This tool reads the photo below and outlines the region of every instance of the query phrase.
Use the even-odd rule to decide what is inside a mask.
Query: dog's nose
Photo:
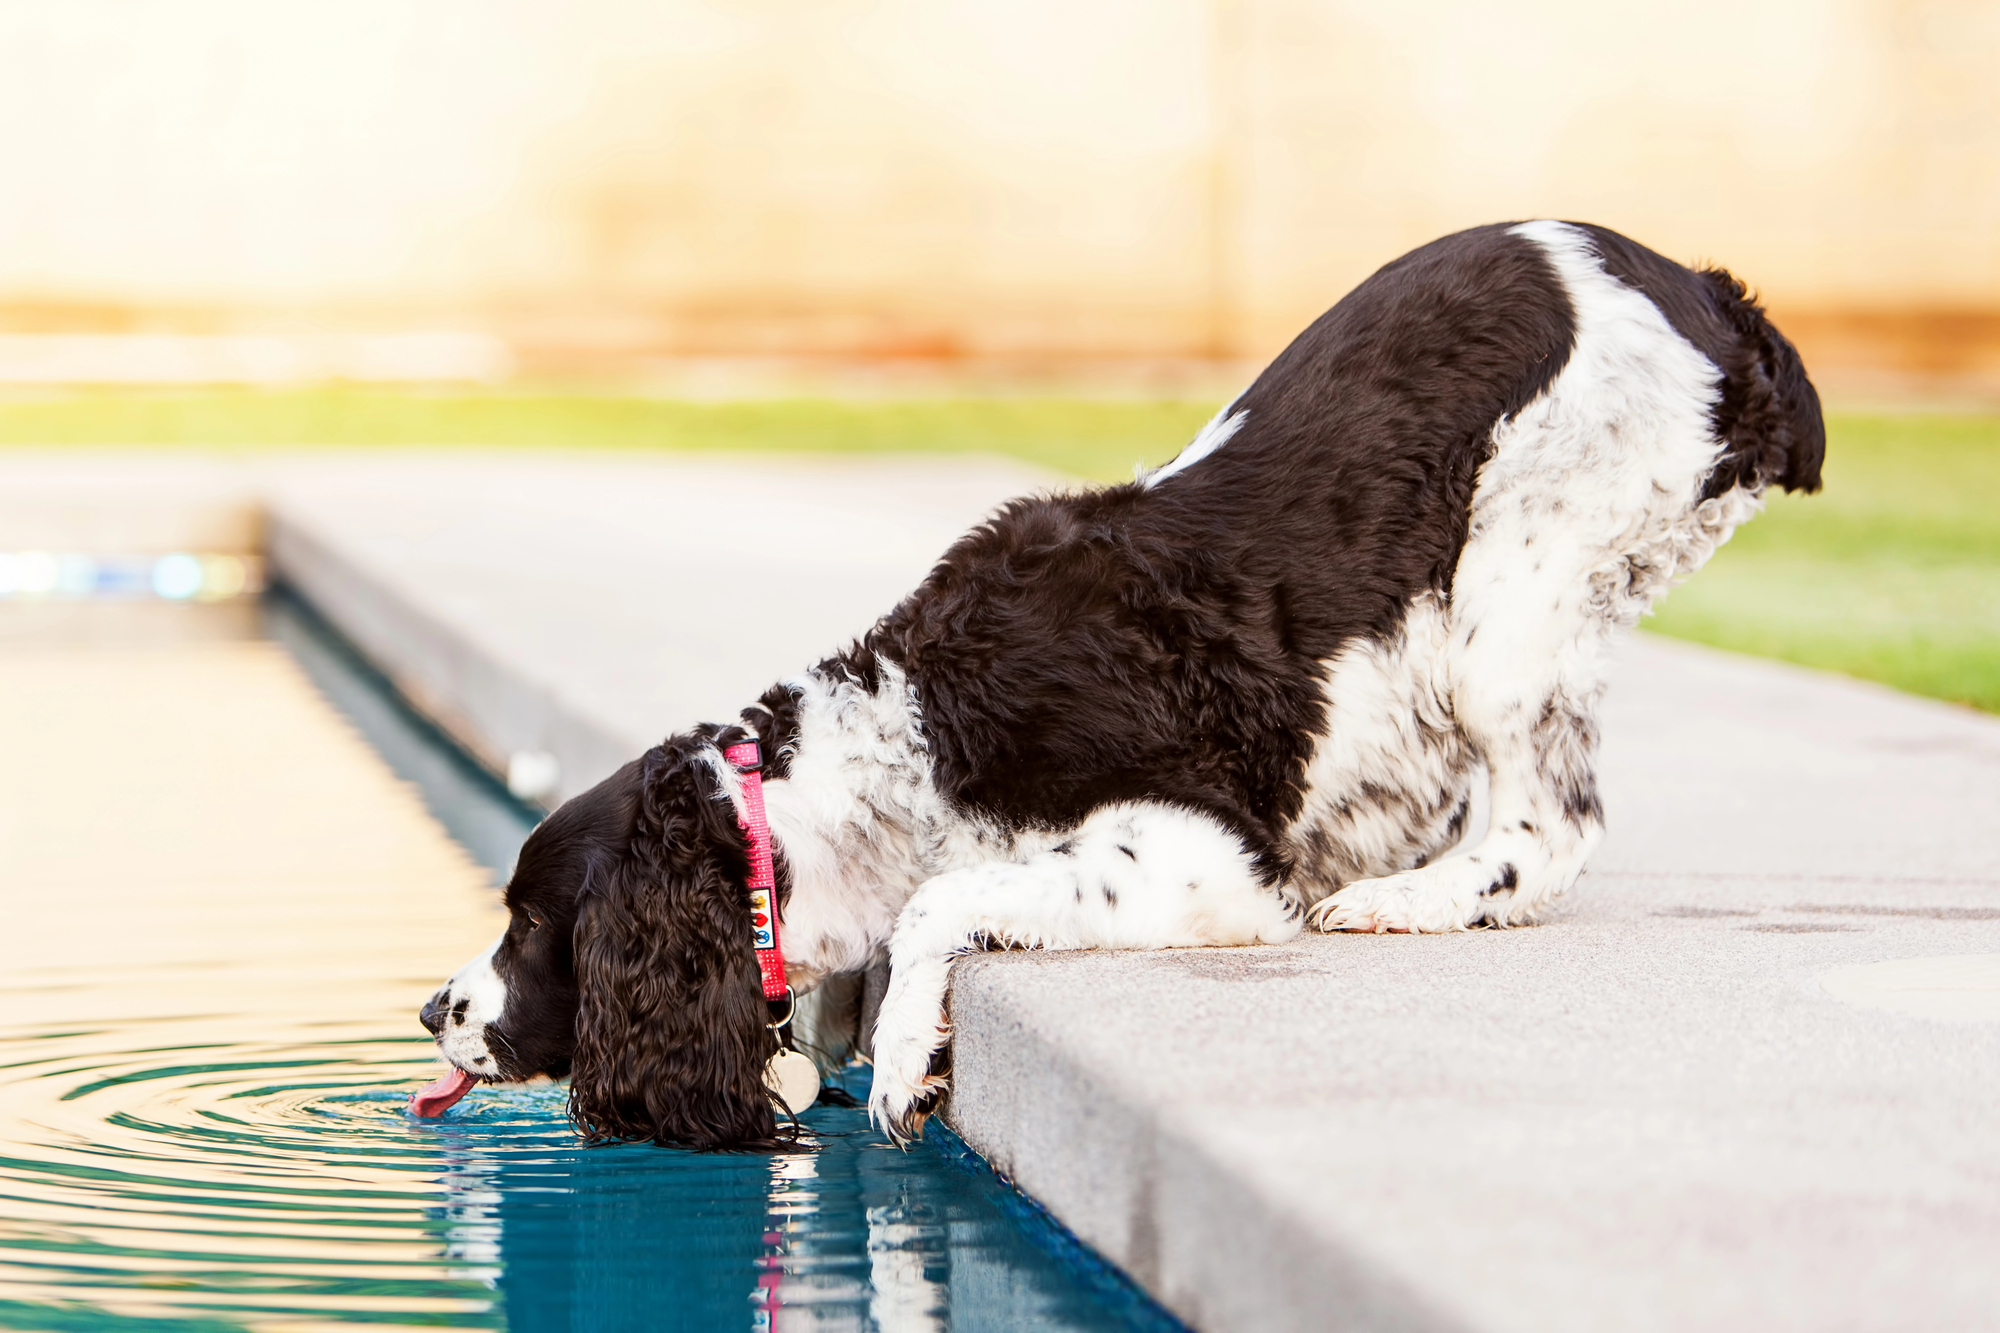
[[[420,1011],[419,1018],[423,1026],[434,1035],[439,1034],[444,1025],[447,1008],[447,992],[440,990],[430,998]]]

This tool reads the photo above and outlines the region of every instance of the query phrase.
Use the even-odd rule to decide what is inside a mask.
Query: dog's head
[[[706,728],[671,739],[557,810],[528,837],[506,892],[508,927],[492,947],[453,976],[420,1014],[450,1064],[482,1080],[516,1081],[542,1074],[571,1077],[570,1116],[585,1136],[714,1148],[769,1144],[776,1136],[773,1102],[761,1075],[776,1046],[752,948],[748,847],[733,801],[735,780],[720,749],[749,733],[733,728]]]

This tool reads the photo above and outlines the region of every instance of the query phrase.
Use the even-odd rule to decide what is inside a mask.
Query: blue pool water
[[[912,1152],[893,1150],[855,1109],[824,1105],[807,1113],[800,1149],[779,1154],[701,1155],[637,1145],[583,1148],[569,1130],[560,1087],[481,1090],[435,1122],[409,1117],[406,1096],[434,1070],[433,1053],[414,1023],[316,1013],[278,1030],[251,1030],[223,1004],[150,1002],[144,987],[92,1019],[21,1027],[0,1019],[0,1328],[307,1330],[334,1324],[534,1330],[715,1330],[1172,1329],[1180,1326],[938,1128]],[[296,606],[268,604],[258,633],[277,639],[481,863],[503,871],[534,817],[388,696],[367,671]],[[86,989],[100,979],[52,973],[35,985]],[[852,1070],[851,1092],[865,1095],[866,1070]]]

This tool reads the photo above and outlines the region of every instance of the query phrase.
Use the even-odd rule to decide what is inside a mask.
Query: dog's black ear
[[[1825,448],[1825,429],[1819,397],[1794,346],[1774,326],[1740,281],[1719,268],[1702,271],[1717,307],[1734,331],[1734,349],[1723,358],[1724,386],[1716,424],[1725,445],[1724,456],[1705,489],[1704,497],[1718,495],[1739,483],[1756,487],[1777,484],[1788,490],[1818,491]]]
[[[637,821],[631,846],[614,873],[584,889],[575,934],[575,959],[580,998],[570,1099],[571,1120],[591,1140],[642,1140],[707,1149],[771,1146],[776,1140],[774,1105],[761,1076],[776,1047],[759,981],[748,893],[748,844],[721,781],[723,762],[718,746],[744,734],[708,729],[672,739],[644,756]]]

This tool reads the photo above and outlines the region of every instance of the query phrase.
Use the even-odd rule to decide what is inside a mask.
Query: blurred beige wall
[[[20,328],[285,322],[483,325],[552,356],[619,352],[1138,357],[1263,356],[1379,263],[1439,233],[1486,220],[1552,214],[1608,223],[1677,258],[1726,262],[1815,338],[1934,337],[1948,356],[2000,331],[2000,7],[1992,0],[1682,0],[1672,5],[1575,0],[1378,4],[1322,0],[435,0],[0,0],[0,325]]]

